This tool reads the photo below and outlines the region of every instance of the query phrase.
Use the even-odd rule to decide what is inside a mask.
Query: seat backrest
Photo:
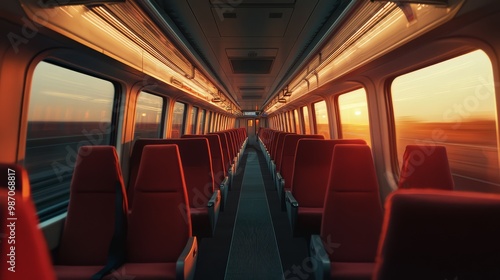
[[[106,264],[108,250],[115,228],[115,201],[117,194],[117,190],[121,190],[124,201],[124,212],[127,212],[127,200],[118,158],[114,146],[84,146],[79,149],[70,188],[70,197],[67,215],[59,247],[57,263],[63,265],[99,265]]]
[[[445,146],[421,145],[408,145],[403,156],[403,163],[398,184],[398,188],[402,189],[411,188],[424,188],[450,190],[454,189],[454,184],[450,169]]]
[[[285,188],[290,190],[292,183],[292,179],[294,172],[294,166],[297,144],[300,139],[324,139],[324,136],[320,135],[291,134],[287,134],[284,138],[282,149],[279,159],[276,163],[277,167],[276,168],[280,173],[282,177],[285,181]]]
[[[270,145],[270,149],[269,152],[272,160],[273,159],[274,161],[275,157],[275,153],[277,145],[277,142],[280,134],[285,133],[287,132],[279,131],[275,131],[277,132],[273,133]]]
[[[134,145],[131,157],[131,172],[133,167],[137,175],[138,169],[138,163],[140,163],[144,147],[148,145],[176,144],[178,147],[184,172],[189,201],[191,206],[195,208],[206,207],[207,203],[214,191],[214,186],[213,171],[211,161],[211,156],[209,148],[209,141],[205,138],[183,138],[179,139],[137,139]],[[132,209],[134,206],[134,195],[133,188],[129,189],[129,199]],[[132,167],[132,161],[135,163]]]
[[[208,139],[210,148],[214,178],[216,185],[219,185],[224,179],[226,175],[227,169],[224,165],[222,148],[219,135],[215,134],[201,135],[186,135],[181,136],[181,138],[204,138]]]
[[[228,139],[228,143],[230,159],[230,162],[232,162],[235,156],[235,141],[234,136],[231,132],[227,131],[222,131],[220,132],[225,134],[227,139]]]
[[[365,140],[357,139],[348,139],[325,140],[314,138],[299,138],[297,142],[296,153],[293,164],[294,164],[290,187],[293,195],[301,207],[306,207],[323,208],[328,181],[330,174],[333,152],[335,145],[340,144],[366,144]],[[287,136],[286,142],[290,136],[293,140],[297,135]]]
[[[277,145],[276,143],[275,160],[276,170],[279,171],[280,171],[281,164],[282,158],[282,152],[284,148],[284,144],[286,136],[291,135],[295,135],[295,133],[282,133],[278,136]]]
[[[3,174],[10,174],[5,179],[0,182],[0,279],[10,279],[15,280],[34,279],[51,280],[56,279],[51,260],[45,239],[41,231],[38,226],[38,220],[35,208],[30,197],[23,196],[22,191],[13,190],[9,190],[9,182],[20,183],[22,174],[27,172],[21,167],[16,165],[16,172],[9,172],[9,167],[12,171],[12,165],[8,164],[0,164],[0,172]],[[9,203],[15,202],[14,209],[9,211]],[[23,185],[23,189],[29,189],[29,182]],[[10,241],[15,239],[15,244]],[[10,246],[14,246],[14,251]]]
[[[377,256],[375,279],[500,279],[500,221],[500,196],[496,194],[490,194],[466,192],[454,192],[447,190],[417,189],[399,190],[390,194],[386,201],[386,211]]]
[[[127,261],[135,263],[150,263],[175,262],[181,253],[188,239],[192,234],[189,205],[183,171],[178,149],[176,145],[147,145],[143,151],[134,192],[134,206],[129,216],[127,240]]]
[[[273,143],[276,135],[282,131],[274,130],[272,130],[269,135],[267,142],[266,148],[267,148],[269,154],[271,155],[272,150],[273,146]]]
[[[4,163],[0,163],[0,170],[7,170],[0,174],[0,182],[8,182],[8,173],[12,173],[16,174],[16,180],[15,185],[16,193],[21,194],[24,198],[30,197],[30,191],[31,193],[28,174],[24,168],[19,165],[12,163],[13,164]],[[13,172],[7,172],[10,168]],[[5,187],[8,188],[7,184]]]
[[[340,246],[333,251],[328,251],[331,262],[374,262],[383,218],[378,184],[372,156],[369,146],[356,144],[339,144],[334,147],[329,183],[324,206],[324,213],[322,218],[321,235],[323,240]]]
[[[232,160],[229,145],[229,141],[226,134],[222,132],[214,132],[214,133],[207,134],[209,135],[214,134],[219,136],[221,144],[222,151],[225,169],[226,171],[228,170]]]
[[[236,130],[233,129],[225,131],[227,133],[231,136],[233,143],[233,157],[236,156],[237,153],[239,149],[238,148],[238,140]]]

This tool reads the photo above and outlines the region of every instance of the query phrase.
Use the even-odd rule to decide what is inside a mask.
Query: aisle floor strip
[[[240,280],[251,279],[270,279],[275,280],[283,279],[283,272],[272,222],[265,189],[258,158],[255,149],[249,148],[245,171],[242,184],[235,224],[233,232],[225,279],[230,280],[236,279]]]

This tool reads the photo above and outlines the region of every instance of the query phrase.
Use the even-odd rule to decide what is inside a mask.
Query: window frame
[[[124,99],[123,88],[121,84],[116,80],[111,79],[107,76],[85,70],[53,59],[48,58],[38,61],[32,69],[30,77],[30,87],[26,88],[25,95],[30,97],[30,100],[23,109],[26,115],[26,120],[25,131],[26,138],[24,142],[24,160],[26,160],[26,154],[28,135],[29,112],[31,105],[31,97],[33,93],[32,88],[33,81],[36,73],[35,72],[38,66],[42,63],[46,63],[74,72],[111,83],[113,90],[110,118],[110,124],[109,143],[98,143],[101,145],[109,145],[116,148],[118,144],[119,135],[117,134],[121,131],[119,123],[121,120],[121,105]],[[44,222],[67,212],[70,198],[69,193],[67,199],[63,201],[54,201],[54,203],[46,202],[50,206],[46,206],[41,209],[36,206],[36,209],[39,222]],[[70,192],[71,181],[73,177],[74,167],[73,165],[70,177],[68,181],[68,193]],[[49,186],[54,186],[53,182],[46,185]],[[33,198],[33,203],[36,205],[36,201]],[[30,178],[30,184],[32,184],[32,179]]]

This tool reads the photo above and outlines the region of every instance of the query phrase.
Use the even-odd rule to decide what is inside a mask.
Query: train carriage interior
[[[500,279],[500,70],[500,3],[496,0],[11,0],[0,3],[0,175],[0,279],[121,279],[218,279],[457,280]]]

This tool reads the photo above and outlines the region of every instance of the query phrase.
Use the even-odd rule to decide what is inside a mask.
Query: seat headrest
[[[123,184],[121,171],[117,154],[114,146],[81,146],[78,152],[76,163],[71,184],[71,192],[75,192],[79,193],[86,192],[99,192],[114,193],[116,190],[116,183],[119,182]]]
[[[184,191],[185,187],[184,175],[181,161],[177,145],[171,144],[167,144],[165,145],[148,145],[144,147],[136,181],[135,190],[145,192],[177,192]]]
[[[370,147],[366,145],[358,144],[336,144],[334,150],[332,160],[330,179],[329,187],[331,191],[346,192],[369,192],[378,191],[378,183],[377,179]]]
[[[292,155],[296,152],[297,144],[299,140],[304,139],[324,139],[324,135],[314,135],[294,134],[289,134],[285,136],[283,147],[283,156]]]
[[[425,188],[451,190],[454,189],[454,184],[450,169],[445,146],[423,145],[408,145],[403,156],[403,162],[400,176],[398,184],[398,188]]]
[[[410,271],[414,271],[418,275],[410,279],[427,279],[417,276],[426,275],[432,275],[436,279],[499,279],[500,275],[500,224],[498,220],[500,213],[500,195],[457,191],[425,189],[396,190],[389,195],[386,201],[386,211],[377,256],[377,279],[400,279]]]

